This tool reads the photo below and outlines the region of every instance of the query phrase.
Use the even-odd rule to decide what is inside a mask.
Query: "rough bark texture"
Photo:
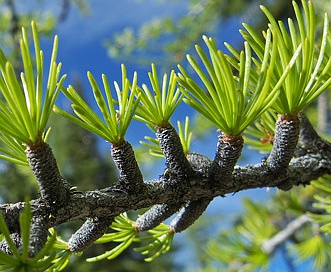
[[[131,192],[138,192],[142,189],[143,181],[143,177],[140,171],[137,161],[136,161],[132,147],[128,142],[124,141],[120,146],[113,146],[111,150],[111,154],[116,165],[119,171],[120,176],[119,178],[119,182],[123,188],[123,189],[127,190]]]
[[[69,241],[69,246],[72,251],[81,251],[88,247],[106,231],[113,218],[126,211],[153,207],[137,221],[137,229],[146,230],[154,226],[183,207],[171,224],[175,232],[181,231],[188,227],[198,218],[214,197],[223,196],[244,190],[263,187],[278,187],[287,190],[294,186],[305,185],[325,174],[331,174],[331,144],[324,139],[320,138],[304,115],[300,115],[301,128],[299,133],[297,119],[282,120],[277,123],[275,146],[270,156],[266,161],[254,165],[234,166],[240,155],[242,144],[240,137],[232,139],[221,137],[217,149],[215,159],[211,160],[203,155],[192,153],[185,156],[178,144],[179,138],[174,129],[170,127],[159,129],[157,133],[166,161],[167,170],[156,180],[142,181],[140,170],[135,161],[132,149],[126,143],[113,152],[120,174],[120,182],[114,186],[99,190],[87,191],[69,190],[70,187],[59,174],[54,157],[49,146],[43,143],[27,150],[27,155],[32,169],[39,183],[41,192],[40,198],[31,201],[33,217],[42,221],[35,220],[32,227],[40,229],[41,223],[47,216],[49,222],[44,224],[44,232],[50,227],[60,225],[68,221],[88,219]],[[24,207],[24,203],[0,205],[0,209],[11,233],[16,237],[19,232],[19,215]],[[40,239],[36,235],[31,238],[39,241],[31,242],[31,246],[36,245],[37,251],[44,242],[44,234]],[[4,243],[0,243],[0,247],[4,252],[8,249]]]
[[[276,123],[275,135],[272,150],[269,156],[266,161],[268,168],[275,174],[282,176],[286,176],[287,167],[295,151],[297,144],[300,131],[300,122],[298,116],[289,116],[283,115],[279,117]],[[293,184],[287,181],[288,182],[281,182],[277,187],[283,190],[288,190],[292,188]]]
[[[175,129],[170,124],[166,127],[158,128],[156,135],[159,141],[161,149],[166,159],[166,164],[169,174],[175,175],[181,178],[186,178],[192,176],[194,172],[187,159],[183,151],[183,148],[181,144],[180,139]]]
[[[202,214],[205,210],[213,198],[205,197],[197,200],[190,201],[189,200],[185,206],[184,206],[171,223],[170,226],[173,232],[178,233],[186,229],[192,225]]]
[[[29,255],[32,257],[36,256],[39,252],[44,246],[47,240],[48,234],[48,229],[44,226],[48,226],[48,217],[46,213],[36,216],[36,215],[32,217],[31,224],[30,236],[29,249]]]
[[[12,233],[10,236],[10,237],[14,243],[17,248],[21,248],[20,247],[22,244],[21,238],[19,233]],[[12,254],[12,252],[9,246],[5,240],[4,240],[0,242],[0,250],[8,254]]]
[[[81,252],[88,248],[89,247],[99,238],[106,232],[108,228],[111,224],[113,220],[112,218],[88,218],[79,230],[74,233],[68,241],[69,249],[74,252]]]
[[[212,159],[202,154],[191,152],[192,153],[188,153],[186,157],[194,170],[203,174],[203,175],[207,175],[210,170],[211,162],[212,164]]]
[[[211,165],[209,174],[210,182],[213,183],[213,187],[221,186],[220,187],[226,186],[226,182],[231,176],[234,167],[240,157],[243,146],[243,138],[240,136],[230,136],[223,134],[219,138],[215,158],[212,162]]]
[[[30,167],[39,185],[40,189],[41,198],[47,201],[50,205],[59,207],[65,204],[68,199],[70,187],[69,185],[61,175],[57,166],[56,160],[53,154],[52,150],[48,144],[44,142],[40,142],[32,146],[28,146],[26,152]]]
[[[169,217],[176,213],[183,204],[184,203],[175,203],[175,205],[162,204],[156,205],[155,205],[151,208],[145,213],[136,220],[135,225],[136,229],[139,231],[144,231],[152,229],[159,225],[161,223]]]

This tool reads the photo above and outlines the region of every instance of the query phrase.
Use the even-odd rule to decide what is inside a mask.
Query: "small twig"
[[[88,218],[78,231],[75,232],[71,237],[68,242],[68,244],[70,251],[75,252],[81,252],[85,250],[91,246],[94,242],[104,234],[113,221],[113,218]]]
[[[274,252],[277,248],[279,246],[291,236],[298,230],[304,226],[305,224],[309,222],[309,216],[305,214],[304,214],[292,221],[281,231],[271,238],[264,241],[262,245],[262,249],[265,253],[270,254]]]
[[[135,225],[135,226],[138,231],[144,231],[149,230],[155,227],[178,211],[183,204],[184,203],[173,203],[173,205],[163,204],[155,205],[146,212],[136,220]]]

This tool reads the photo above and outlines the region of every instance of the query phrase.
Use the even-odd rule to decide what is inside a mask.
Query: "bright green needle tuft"
[[[176,76],[174,71],[172,70],[169,77],[167,74],[164,74],[161,84],[159,81],[156,65],[152,64],[152,72],[148,73],[150,81],[152,87],[152,91],[145,83],[140,90],[141,102],[138,106],[136,113],[136,119],[150,126],[154,126],[161,127],[167,126],[170,122],[170,118],[174,112],[181,102],[183,96],[177,86]]]
[[[245,128],[253,122],[267,110],[277,97],[280,82],[286,77],[286,71],[276,86],[272,87],[270,86],[272,74],[275,67],[275,60],[276,40],[272,41],[271,31],[268,31],[266,37],[264,45],[265,53],[259,67],[253,66],[252,57],[252,48],[248,42],[244,43],[245,49],[239,54],[235,54],[236,59],[227,56],[217,48],[213,40],[204,36],[203,38],[208,48],[209,54],[209,58],[199,46],[196,46],[196,50],[199,56],[203,66],[198,63],[192,56],[188,55],[187,58],[192,67],[201,80],[201,84],[193,79],[183,67],[179,65],[180,72],[178,78],[182,91],[186,97],[184,101],[194,108],[211,121],[222,131],[229,135],[239,135],[243,132]],[[238,70],[238,74],[234,74],[231,65]],[[259,74],[254,70],[259,68]]]
[[[120,145],[124,140],[124,136],[133,117],[138,104],[140,95],[137,92],[137,75],[135,72],[132,83],[126,78],[126,69],[124,65],[122,65],[122,87],[119,86],[117,82],[114,83],[115,89],[117,95],[118,101],[114,100],[112,95],[107,77],[102,75],[103,86],[105,95],[104,95],[95,79],[89,71],[87,76],[93,91],[94,98],[102,116],[101,117],[92,109],[72,86],[70,86],[66,89],[62,89],[63,92],[72,103],[72,107],[77,117],[74,116],[68,113],[56,106],[54,108],[55,112],[108,141],[116,145]]]
[[[317,41],[317,34],[313,2],[301,1],[303,8],[301,9],[296,2],[292,2],[295,11],[296,21],[288,19],[288,31],[282,22],[277,22],[271,13],[265,7],[261,6],[262,10],[270,22],[270,28],[273,35],[278,37],[277,50],[276,67],[272,79],[274,85],[287,68],[288,63],[292,60],[294,65],[289,70],[287,78],[281,83],[279,96],[272,107],[279,113],[286,114],[297,114],[306,107],[331,84],[331,78],[325,75],[330,74],[331,59],[326,56],[325,52],[329,35],[329,17],[325,13],[321,40]],[[258,43],[258,38],[250,34],[246,33],[244,38],[250,41],[253,39]],[[294,60],[293,56],[297,54]]]
[[[39,38],[36,23],[31,23],[34,49],[34,57],[30,49],[28,35],[26,29],[22,28],[22,38],[20,41],[21,52],[24,71],[20,75],[20,81],[12,65],[6,58],[3,52],[0,49],[0,70],[1,74],[0,81],[0,91],[4,99],[0,103],[0,132],[1,130],[0,140],[3,144],[0,157],[11,162],[27,165],[27,161],[24,152],[24,145],[36,144],[43,139],[47,123],[55,101],[62,86],[66,75],[60,77],[61,65],[56,63],[57,50],[58,42],[56,36],[54,42],[48,80],[46,90],[43,90],[44,70],[44,62],[43,53],[40,49]]]

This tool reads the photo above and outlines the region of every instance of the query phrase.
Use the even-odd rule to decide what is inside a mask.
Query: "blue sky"
[[[99,82],[101,82],[101,73],[106,74],[110,82],[116,81],[121,82],[121,61],[112,59],[108,56],[103,43],[106,39],[110,40],[114,34],[119,32],[128,27],[138,28],[143,23],[158,17],[171,15],[173,17],[178,17],[187,10],[186,1],[148,1],[148,9],[143,1],[112,1],[100,0],[98,1],[90,1],[91,11],[91,16],[83,16],[76,10],[72,10],[65,22],[60,24],[56,31],[59,37],[59,61],[63,61],[63,71],[68,74],[69,81],[76,77],[80,78],[83,82],[87,92],[91,89],[86,78],[86,72],[90,71]],[[139,140],[143,140],[143,136],[150,131],[143,125],[138,125],[134,124],[132,128],[128,130],[127,139],[134,144],[138,144]],[[138,71],[138,81],[141,83],[148,83],[148,78],[147,74],[149,67],[136,66],[129,63],[125,63],[128,71],[128,77],[131,79],[134,71]],[[141,133],[137,138],[137,131]]]
[[[58,60],[63,62],[63,72],[69,75],[66,84],[76,77],[81,79],[87,92],[91,89],[86,78],[86,72],[91,71],[95,78],[100,81],[102,72],[106,74],[110,81],[121,81],[120,68],[120,61],[110,59],[102,44],[105,39],[109,39],[116,33],[127,27],[137,28],[142,24],[154,18],[170,15],[174,18],[178,18],[187,11],[187,1],[145,1],[123,0],[119,1],[99,0],[88,1],[92,10],[90,16],[82,16],[75,7],[70,12],[67,20],[59,25],[56,30],[59,37],[59,51]],[[212,216],[220,215],[225,216],[231,213],[240,211],[240,205],[242,197],[249,196],[257,200],[266,200],[272,193],[264,189],[244,192],[224,198],[218,198],[213,201],[206,213]],[[193,151],[199,151],[213,158],[217,140],[217,131],[209,134],[201,141],[193,143]],[[128,131],[127,138],[134,146],[150,131],[143,125],[135,123]],[[226,42],[239,38],[238,31],[232,31],[240,27],[240,19],[232,18],[228,23],[228,28],[224,27],[220,33]],[[137,69],[139,82],[147,82],[147,72],[146,67],[139,67],[127,64],[129,78]],[[257,163],[262,156],[255,152],[245,150],[245,160],[240,163]],[[176,113],[174,119],[183,121],[186,115],[194,115],[193,111],[186,106],[182,106]],[[189,254],[180,264],[186,266],[194,264],[193,256]],[[47,56],[47,49],[51,48],[52,40],[43,40],[43,49]],[[156,171],[150,175],[158,176],[163,168],[163,163],[158,163],[155,167]],[[105,153],[109,153],[109,145],[101,141],[100,145]],[[283,271],[284,267],[280,261],[277,266],[269,271]],[[189,241],[183,252],[190,252]],[[52,0],[54,7],[46,6],[54,11],[58,10]],[[223,225],[219,224],[215,226],[215,232]],[[176,239],[183,241],[180,237],[185,237],[185,233]]]

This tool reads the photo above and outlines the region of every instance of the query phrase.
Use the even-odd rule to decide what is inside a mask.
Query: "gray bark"
[[[219,196],[223,197],[243,190],[267,187],[276,187],[287,190],[294,186],[307,185],[312,181],[326,174],[331,174],[331,144],[318,135],[304,115],[300,115],[299,119],[294,119],[289,122],[278,121],[277,126],[275,138],[275,148],[267,160],[261,163],[242,166],[234,166],[241,152],[242,144],[237,138],[225,143],[219,142],[214,161],[200,154],[191,153],[186,156],[183,154],[178,135],[172,127],[168,127],[156,132],[166,159],[167,170],[158,179],[143,181],[131,147],[125,142],[119,158],[115,156],[115,160],[120,172],[119,183],[111,187],[89,191],[80,191],[70,187],[60,175],[48,145],[43,143],[38,147],[30,148],[28,154],[31,166],[40,185],[42,192],[39,199],[31,200],[32,212],[40,229],[40,222],[46,222],[44,230],[74,220],[87,220],[79,230],[70,239],[69,244],[72,251],[80,251],[85,249],[104,233],[114,217],[126,211],[153,207],[137,221],[137,230],[146,230],[153,227],[182,208],[178,215],[171,224],[174,231],[181,231],[190,226],[202,213],[212,199]],[[12,234],[19,233],[19,213],[24,209],[24,203],[0,205],[0,209]],[[39,155],[33,156],[29,152],[37,149]],[[279,139],[290,140],[290,144],[281,143]],[[29,243],[35,245],[40,249],[40,242]],[[296,129],[300,118],[301,130]],[[116,147],[114,155],[122,147]],[[6,247],[2,244],[0,248],[6,251]],[[39,239],[35,234],[32,239]],[[48,155],[42,156],[43,152]]]

